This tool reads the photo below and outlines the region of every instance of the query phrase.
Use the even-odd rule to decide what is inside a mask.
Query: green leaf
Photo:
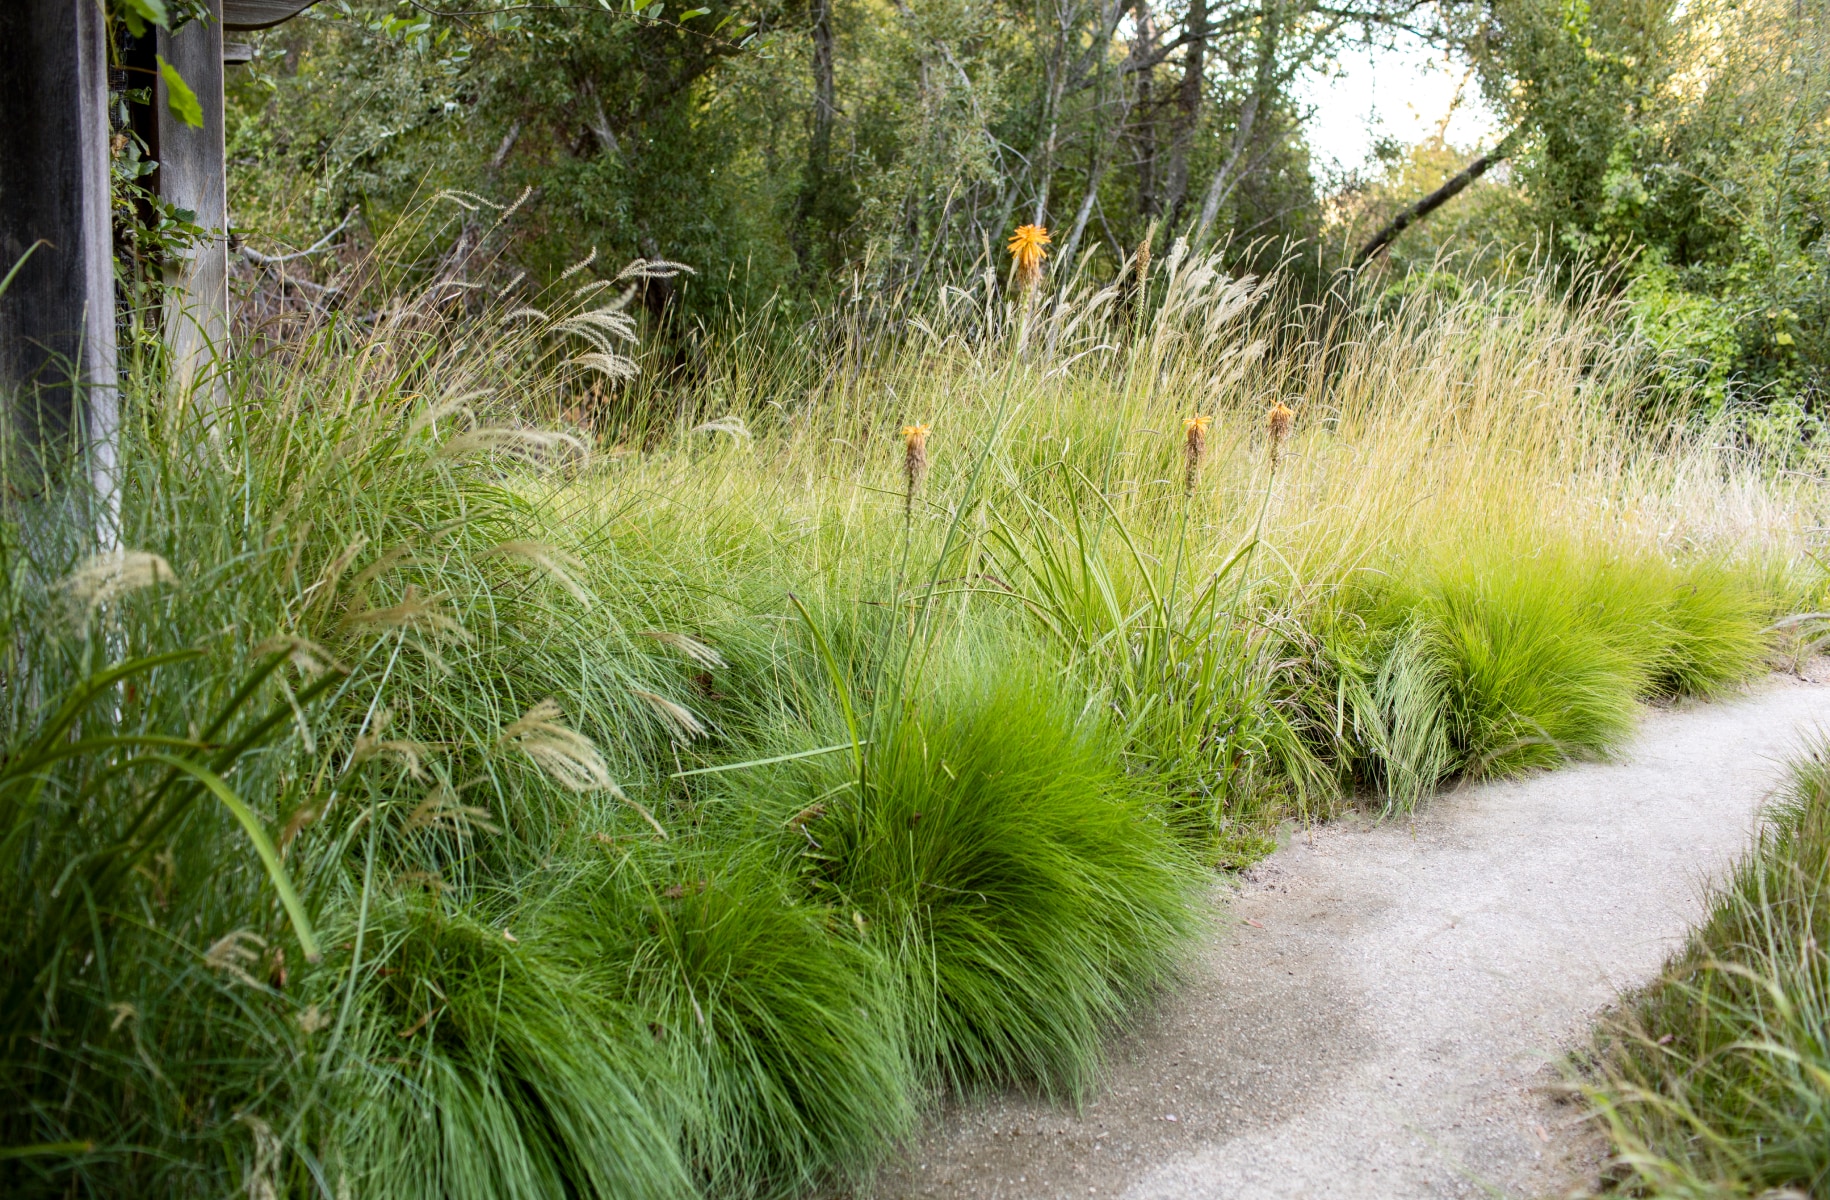
[[[167,104],[171,112],[186,124],[196,128],[203,128],[203,114],[200,103],[195,93],[186,82],[178,70],[160,56],[155,56],[160,74],[166,85],[168,93]]]
[[[120,14],[134,37],[143,36],[148,22],[161,28],[169,28],[169,15],[163,0],[120,0]]]
[[[242,826],[266,869],[303,949],[307,961],[315,963],[321,959],[321,951],[309,919],[273,844],[259,819],[240,797],[215,773],[188,759],[161,753],[145,755],[146,760],[161,762],[191,777],[201,784],[225,806]]]
[[[708,8],[702,7],[688,10],[680,14],[678,20],[685,21],[700,16],[707,15],[712,11]]]
[[[39,1156],[70,1156],[90,1153],[94,1148],[93,1141],[70,1141],[55,1143],[44,1143],[0,1148],[0,1161]]]

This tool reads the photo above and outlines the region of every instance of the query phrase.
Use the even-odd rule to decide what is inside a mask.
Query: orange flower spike
[[[1185,494],[1192,494],[1206,453],[1206,432],[1212,420],[1210,415],[1192,414],[1183,419],[1185,468]]]
[[[1041,280],[1042,264],[1047,252],[1042,248],[1052,243],[1047,228],[1039,225],[1029,224],[1018,227],[1007,244],[1007,249],[1013,259],[1017,284],[1024,290],[1032,288]]]
[[[902,434],[905,444],[905,517],[912,516],[913,503],[924,481],[928,465],[926,441],[931,429],[926,423],[916,423],[903,427]]]
[[[1267,429],[1270,440],[1270,456],[1272,464],[1276,464],[1279,458],[1282,444],[1290,433],[1295,413],[1280,398],[1269,411],[1267,418]]]

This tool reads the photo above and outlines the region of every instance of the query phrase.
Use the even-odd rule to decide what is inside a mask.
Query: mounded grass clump
[[[1511,555],[1484,555],[1419,575],[1396,575],[1350,594],[1333,620],[1331,643],[1356,715],[1348,753],[1362,755],[1373,783],[1406,808],[1450,773],[1496,776],[1609,754],[1623,743],[1636,724],[1642,700],[1715,695],[1746,680],[1760,667],[1768,648],[1763,631],[1770,602],[1739,574],[1707,559],[1679,566],[1649,554],[1600,554],[1553,542]]]
[[[1717,562],[1705,561],[1674,571],[1660,619],[1667,641],[1667,652],[1653,657],[1652,689],[1660,695],[1712,697],[1749,680],[1759,671],[1771,649],[1766,630],[1772,604],[1745,576]]]
[[[363,1071],[347,1071],[326,1107],[333,1121],[345,1121],[329,1163],[336,1176],[376,1194],[403,1197],[562,1197],[579,1194],[662,1198],[691,1194],[669,1118],[684,1097],[668,1096],[656,1052],[634,1012],[618,1001],[623,990],[617,973],[581,964],[575,946],[489,920],[490,908],[441,904],[436,898],[406,897],[371,915],[378,968],[359,1016]]]
[[[811,897],[777,855],[787,830],[781,824],[746,843],[730,835],[751,830],[741,824],[707,830],[675,854],[660,845],[633,852],[608,847],[569,887],[543,934],[602,965],[638,1013],[661,1066],[660,1081],[683,1106],[682,1151],[700,1188],[716,1195],[787,1194],[872,1166],[914,1126],[919,1093],[911,1066],[906,1004],[894,974],[845,915]]]
[[[1110,727],[1078,710],[1043,678],[1005,659],[991,669],[949,681],[914,706],[869,758],[856,789],[821,786],[831,812],[812,827],[821,839],[819,883],[858,916],[904,978],[918,1064],[954,1092],[1015,1083],[1071,1095],[1087,1087],[1100,1060],[1100,1041],[1129,1008],[1168,978],[1193,923],[1189,900],[1196,877],[1144,785],[1123,773]]]
[[[1644,691],[1645,667],[1608,634],[1618,632],[1617,617],[1606,609],[1585,604],[1588,581],[1565,562],[1512,562],[1478,573],[1459,573],[1440,582],[1426,601],[1433,636],[1438,638],[1448,684],[1450,732],[1464,769],[1478,775],[1495,775],[1556,764],[1572,757],[1599,756],[1623,742],[1637,720],[1636,698]]]
[[[1830,1192],[1830,748],[1821,744],[1796,763],[1754,846],[1712,898],[1709,913],[1658,982],[1630,1000],[1620,1018],[1602,1031],[1598,1060],[1601,1079],[1591,1090],[1624,1162],[1635,1172],[1629,1192],[1678,1197],[1820,1196]]]

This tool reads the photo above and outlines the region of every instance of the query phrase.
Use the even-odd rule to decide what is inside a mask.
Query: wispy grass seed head
[[[678,632],[655,630],[643,630],[640,635],[672,647],[697,664],[710,669],[722,668],[727,664],[717,650],[699,639]]]
[[[582,604],[588,606],[594,601],[591,594],[578,580],[589,571],[581,559],[548,543],[530,540],[517,540],[500,543],[484,552],[484,557],[506,557],[526,563],[539,569]]]
[[[661,718],[679,741],[690,742],[706,733],[705,726],[690,710],[667,698],[643,689],[631,688],[631,692],[646,703]]]
[[[533,706],[525,714],[502,731],[497,743],[499,747],[517,749],[525,754],[553,780],[569,790],[582,793],[597,791],[621,794],[601,754],[590,740],[565,724],[565,714],[555,699],[549,698]]]
[[[162,556],[150,552],[120,549],[90,556],[60,582],[59,588],[65,596],[75,619],[84,620],[94,615],[97,610],[121,596],[156,583],[177,583],[177,575]]]

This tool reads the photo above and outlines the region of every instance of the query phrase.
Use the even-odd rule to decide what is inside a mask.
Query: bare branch
[[[1357,252],[1351,265],[1357,270],[1387,246],[1412,224],[1428,215],[1458,194],[1483,174],[1494,164],[1508,157],[1518,129],[1502,139],[1493,151],[1479,157],[1433,192],[1403,209]]]
[[[245,244],[238,245],[238,251],[245,260],[256,266],[271,267],[311,256],[331,248],[336,238],[347,229],[360,210],[353,206],[340,224],[307,249],[285,255],[266,255]]]

